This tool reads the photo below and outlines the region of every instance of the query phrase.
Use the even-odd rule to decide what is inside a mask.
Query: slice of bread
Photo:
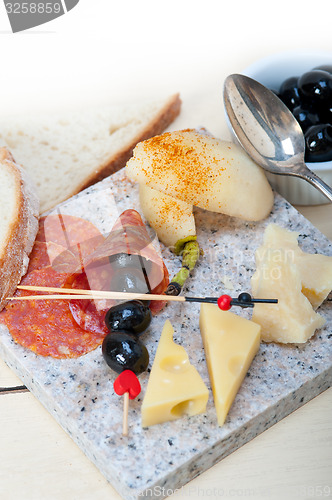
[[[181,102],[178,93],[166,99],[147,104],[139,104],[134,107],[114,106],[55,115],[49,116],[20,117],[0,119],[0,146],[7,146],[18,162],[24,166],[36,184],[40,201],[40,212],[47,211],[78,192],[124,167],[137,143],[160,133],[176,118],[180,111]]]
[[[0,310],[5,306],[7,297],[12,295],[20,281],[22,276],[26,273],[29,261],[29,255],[32,249],[38,229],[38,224],[39,202],[36,191],[27,173],[19,166],[15,162],[9,151],[5,148],[0,148]]]

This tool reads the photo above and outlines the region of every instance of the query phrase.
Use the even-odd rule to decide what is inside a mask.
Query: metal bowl
[[[301,51],[297,50],[278,53],[258,60],[250,66],[240,71],[246,75],[253,78],[272,90],[278,91],[281,84],[286,78],[293,76],[299,76],[303,73],[310,70],[319,65],[324,64],[332,64],[332,52],[322,51]],[[292,177],[271,174],[267,172],[267,176],[272,186],[292,204],[303,205],[315,205],[328,203],[328,200],[316,189],[304,180]],[[332,161],[327,162],[307,163],[307,166],[326,182],[327,184],[332,185]]]

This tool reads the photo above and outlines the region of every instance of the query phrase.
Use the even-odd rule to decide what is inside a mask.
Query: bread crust
[[[14,177],[16,188],[16,213],[11,224],[6,241],[0,243],[1,247],[0,264],[0,312],[7,303],[6,298],[13,295],[22,277],[27,271],[29,260],[29,255],[32,249],[38,229],[39,202],[34,185],[24,169],[15,163],[16,162],[7,148],[0,148],[0,161],[11,173]]]
[[[169,98],[169,99],[165,105],[160,111],[156,117],[143,132],[139,134],[128,144],[115,154],[111,156],[88,178],[83,181],[78,188],[73,191],[71,195],[72,196],[92,185],[100,181],[124,167],[131,156],[132,156],[133,150],[137,143],[162,133],[175,119],[179,115],[181,107],[181,100],[179,94],[175,94]]]

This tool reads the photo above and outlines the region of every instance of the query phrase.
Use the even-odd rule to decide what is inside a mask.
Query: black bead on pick
[[[251,303],[252,302],[252,298],[250,294],[245,292],[243,292],[239,294],[238,299],[239,302],[247,303]]]

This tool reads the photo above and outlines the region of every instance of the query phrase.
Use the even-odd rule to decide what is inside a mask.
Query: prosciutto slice
[[[67,287],[110,291],[133,291],[143,293],[164,294],[169,282],[169,275],[162,258],[153,244],[139,213],[134,208],[125,211],[119,216],[110,233],[81,264],[77,270],[66,282],[64,286]],[[84,330],[105,331],[103,319],[107,311],[117,301],[105,300],[86,300],[72,299],[69,306],[75,320]],[[149,306],[153,314],[162,309],[166,302],[162,301],[151,301]],[[135,289],[130,288],[133,280]],[[139,283],[139,290],[136,288]],[[125,290],[121,287],[125,286]]]

